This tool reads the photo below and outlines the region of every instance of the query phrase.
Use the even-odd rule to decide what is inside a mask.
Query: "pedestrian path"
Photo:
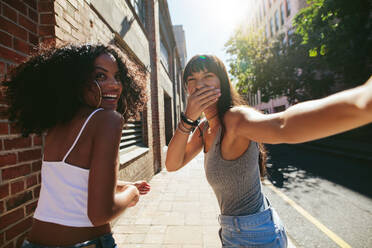
[[[218,204],[215,196],[205,177],[203,163],[203,154],[201,153],[189,164],[184,168],[176,172],[169,173],[164,170],[158,174],[154,176],[150,182],[151,186],[151,192],[141,198],[140,201],[136,206],[125,211],[116,222],[113,229],[114,235],[119,248],[130,248],[134,247],[149,248],[215,248],[222,247],[218,235],[219,225],[217,219],[219,212]]]

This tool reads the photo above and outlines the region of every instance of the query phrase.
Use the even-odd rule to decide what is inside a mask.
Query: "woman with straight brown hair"
[[[372,78],[365,84],[359,87],[338,93],[322,99],[299,103],[282,112],[273,114],[263,114],[245,104],[234,90],[229,79],[224,65],[217,57],[210,55],[197,55],[192,58],[185,67],[183,78],[183,82],[188,94],[188,100],[186,110],[181,116],[181,120],[173,137],[169,144],[166,159],[166,167],[168,171],[175,171],[181,169],[202,150],[204,151],[204,164],[206,176],[216,195],[221,211],[219,218],[221,228],[219,233],[223,247],[287,247],[287,239],[284,227],[276,212],[262,192],[260,177],[264,176],[265,168],[265,154],[260,143],[276,144],[281,143],[300,143],[325,137],[355,128],[372,122]],[[198,120],[203,112],[206,118],[200,124]]]

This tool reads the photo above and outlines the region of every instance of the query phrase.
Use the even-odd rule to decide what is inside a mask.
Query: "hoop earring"
[[[96,81],[98,80],[94,80],[94,81],[98,88],[99,92],[99,101],[96,107],[97,108],[101,105],[102,99],[102,94],[101,87],[100,87],[98,82]]]

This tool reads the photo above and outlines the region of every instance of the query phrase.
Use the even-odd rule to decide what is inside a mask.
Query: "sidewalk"
[[[130,248],[134,247],[149,248],[215,248],[222,247],[218,235],[219,225],[217,219],[219,212],[218,204],[215,196],[204,175],[203,156],[201,152],[190,164],[176,172],[169,173],[164,170],[158,174],[154,176],[150,182],[152,189],[148,195],[141,197],[140,202],[134,207],[129,209],[118,219],[113,228],[114,236],[119,248]]]

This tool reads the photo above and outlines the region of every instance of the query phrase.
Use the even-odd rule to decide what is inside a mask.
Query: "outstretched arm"
[[[230,122],[230,124],[235,130],[239,130],[239,134],[256,141],[266,143],[299,143],[313,140],[329,136],[356,128],[372,122],[372,76],[368,82],[361,86],[348,90],[343,91],[321,99],[309,101],[297,104],[280,113],[265,115],[258,112],[250,108],[240,107],[232,109],[225,118],[226,123]]]

